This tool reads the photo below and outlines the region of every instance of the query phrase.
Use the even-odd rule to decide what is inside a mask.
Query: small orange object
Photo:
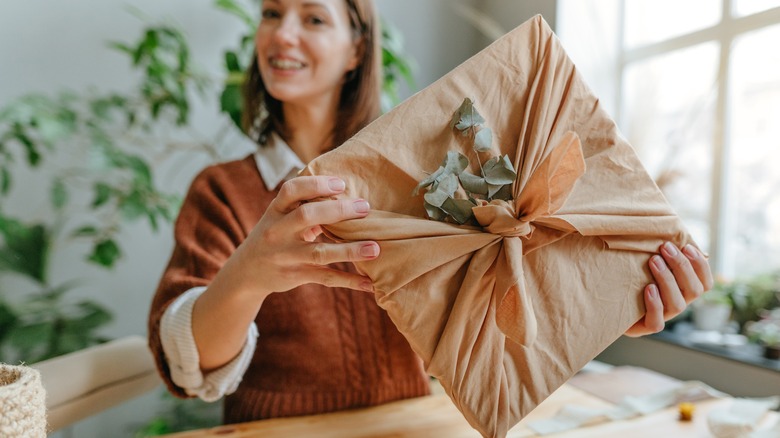
[[[679,421],[691,421],[693,417],[693,413],[695,409],[694,404],[685,402],[679,404],[678,408],[679,410]]]

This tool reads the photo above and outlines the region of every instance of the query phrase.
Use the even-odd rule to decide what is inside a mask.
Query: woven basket
[[[36,370],[25,366],[15,366],[0,364],[0,437],[46,437],[46,420],[45,391],[42,385],[40,373]]]

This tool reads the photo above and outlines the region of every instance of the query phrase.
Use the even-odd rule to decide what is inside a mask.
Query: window
[[[780,0],[559,0],[557,32],[577,65],[616,119],[620,128],[701,246],[710,253],[713,270],[724,277],[748,276],[780,268],[780,97]]]

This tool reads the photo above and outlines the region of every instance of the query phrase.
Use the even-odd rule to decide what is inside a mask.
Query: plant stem
[[[471,116],[471,120],[472,140],[474,143],[472,149],[475,153],[480,169],[480,173],[482,177],[485,177],[484,171],[479,154],[479,153],[476,149],[476,134],[477,134],[475,125],[474,120],[474,108],[473,101],[470,108]]]

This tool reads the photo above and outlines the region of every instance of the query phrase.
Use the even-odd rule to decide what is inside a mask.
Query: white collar
[[[290,148],[283,139],[275,133],[272,133],[267,144],[258,148],[254,155],[257,167],[267,189],[270,191],[274,190],[281,182],[293,177],[306,166],[301,160]]]

